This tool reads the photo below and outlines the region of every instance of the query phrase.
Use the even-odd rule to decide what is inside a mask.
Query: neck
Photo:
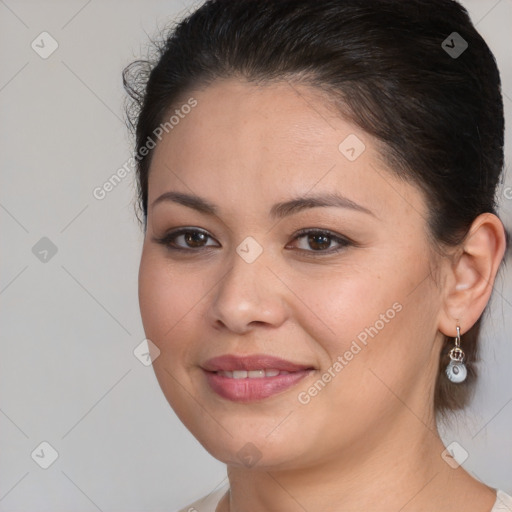
[[[272,467],[247,469],[236,466],[228,466],[230,490],[219,506],[218,511],[239,512],[249,510],[253,512],[293,512],[307,510],[321,510],[325,512],[345,510],[358,510],[386,512],[406,511],[425,512],[463,509],[467,511],[489,512],[496,497],[493,490],[476,481],[461,468],[453,469],[440,457],[445,448],[434,424],[427,426],[409,410],[398,423],[385,430],[380,424],[375,435],[364,436],[362,441],[342,448],[320,463],[291,470],[276,470]]]

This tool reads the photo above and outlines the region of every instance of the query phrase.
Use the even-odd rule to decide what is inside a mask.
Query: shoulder
[[[497,490],[497,496],[496,501],[491,511],[492,512],[510,512],[512,509],[512,497],[501,490]]]
[[[224,486],[215,491],[201,498],[187,506],[179,510],[178,512],[215,512],[215,509],[220,500],[223,496],[229,489],[229,484],[225,484]]]

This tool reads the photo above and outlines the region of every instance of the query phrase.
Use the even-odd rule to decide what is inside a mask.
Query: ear
[[[499,266],[503,258],[506,247],[505,231],[502,223],[496,215],[489,213],[483,213],[476,218],[463,242],[460,250],[455,258],[447,262],[446,273],[443,283],[444,288],[438,328],[443,334],[453,337],[456,335],[456,325],[460,326],[461,333],[467,332],[476,322],[481,315],[489,300]]]

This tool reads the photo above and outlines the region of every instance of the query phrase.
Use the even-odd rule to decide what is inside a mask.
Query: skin
[[[419,189],[396,178],[384,164],[377,141],[351,123],[341,118],[318,90],[283,82],[259,86],[230,78],[190,93],[199,104],[157,144],[150,169],[147,226],[140,267],[139,298],[145,333],[161,351],[153,366],[164,394],[183,423],[213,456],[227,464],[231,490],[221,501],[217,511],[297,511],[301,510],[429,511],[460,510],[484,512],[493,508],[495,492],[474,479],[460,467],[453,470],[440,456],[445,448],[438,434],[433,409],[433,392],[443,335],[455,336],[457,323],[463,334],[477,321],[489,299],[494,279],[505,249],[505,233],[499,218],[489,213],[476,218],[464,243],[444,257],[435,252],[427,235],[427,203]],[[263,353],[315,367],[315,371],[291,389],[257,403],[241,404],[222,399],[207,386],[201,366],[208,358],[230,353],[241,355]],[[308,404],[299,403],[298,395],[320,379],[366,327],[372,326],[397,302],[402,309],[365,345]],[[296,197],[335,191],[370,210],[372,214],[340,207],[313,207],[277,220],[268,215],[273,204]],[[170,190],[199,195],[217,206],[217,214],[210,215],[171,201],[152,204],[162,194]],[[178,253],[155,241],[171,230],[183,226],[206,231],[210,237],[191,247],[181,235],[174,244],[191,250]],[[354,241],[337,253],[325,254],[340,245],[332,238],[322,245],[294,235],[301,228],[325,229]],[[367,147],[355,161],[349,161],[337,147],[349,134],[355,134]],[[264,250],[253,263],[247,263],[235,250],[247,236],[252,236]],[[253,468],[244,464],[237,453],[250,441],[260,458]]]

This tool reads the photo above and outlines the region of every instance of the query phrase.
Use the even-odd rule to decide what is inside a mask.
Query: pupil
[[[309,235],[308,240],[309,246],[316,250],[328,248],[330,244],[328,236],[319,234],[315,234],[317,235]]]
[[[185,232],[185,239],[187,244],[192,246],[193,247],[199,247],[202,245],[201,242],[204,241],[205,235],[204,233],[195,232],[195,233],[191,232],[187,232],[186,234]]]

